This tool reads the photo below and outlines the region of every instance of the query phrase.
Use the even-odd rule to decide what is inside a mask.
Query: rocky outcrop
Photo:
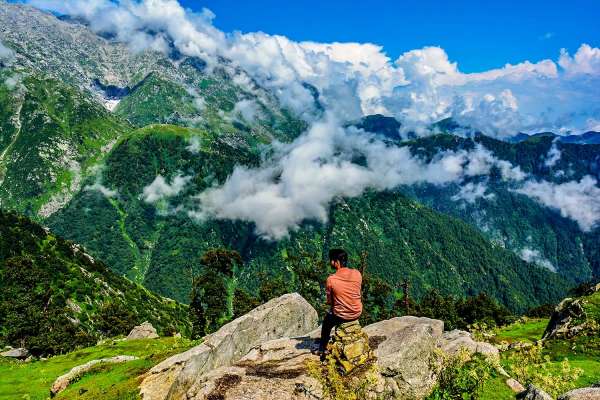
[[[519,382],[512,378],[508,378],[505,382],[508,387],[514,392],[518,394],[526,391],[525,387]]]
[[[535,386],[531,384],[529,384],[526,389],[526,391],[520,394],[517,398],[524,400],[553,400],[551,396],[542,390]]]
[[[203,343],[185,352],[167,359],[150,370],[146,375],[140,387],[140,392],[144,400],[185,399],[187,391],[195,391],[205,378],[205,374],[219,367],[230,366],[241,359],[253,348],[274,339],[300,336],[315,329],[318,323],[317,313],[304,298],[295,293],[281,296],[258,307],[224,326],[216,332],[205,337]]]
[[[600,387],[591,387],[587,388],[582,388],[573,390],[566,393],[560,396],[557,400],[600,400]]]
[[[128,340],[141,339],[153,339],[159,337],[155,328],[149,322],[145,321],[140,325],[134,327],[128,335],[126,339]]]
[[[107,358],[93,360],[73,368],[67,373],[57,378],[54,382],[50,390],[52,396],[54,396],[67,388],[72,383],[78,380],[82,375],[91,370],[95,366],[103,364],[112,364],[121,363],[137,359],[137,357],[124,355]]]
[[[320,366],[318,356],[311,354],[311,347],[319,336],[316,313],[301,296],[293,294],[275,299],[228,324],[214,334],[207,336],[201,345],[166,360],[152,369],[145,377],[140,388],[144,400],[213,400],[315,400],[323,398],[320,375],[315,375],[309,366]],[[383,321],[364,327],[361,331],[358,326],[350,325],[336,333],[342,343],[344,335],[360,341],[361,332],[368,336],[368,344],[355,349],[340,349],[346,359],[353,360],[372,351],[376,364],[374,381],[371,393],[376,396],[417,400],[426,397],[436,384],[437,353],[442,350],[452,354],[463,348],[472,353],[477,352],[496,358],[498,353],[492,346],[475,341],[469,333],[461,331],[443,332],[443,321],[406,316]],[[349,377],[364,369],[357,368]]]
[[[25,359],[29,356],[29,352],[27,349],[23,348],[11,348],[7,350],[0,353],[0,356],[5,357],[11,358],[15,358],[20,360],[24,360]]]
[[[361,367],[374,360],[374,355],[370,348],[368,335],[362,330],[359,321],[353,321],[342,324],[335,328],[335,332],[328,346],[328,349],[337,365],[340,368],[344,375],[348,375],[356,369]]]

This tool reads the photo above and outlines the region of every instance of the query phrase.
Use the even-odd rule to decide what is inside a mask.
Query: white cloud
[[[392,189],[403,184],[409,185],[427,182],[438,185],[462,181],[467,177],[486,175],[494,168],[502,169],[506,161],[498,160],[491,152],[479,145],[472,150],[444,151],[437,154],[429,161],[413,156],[408,147],[390,146],[373,136],[355,128],[343,128],[330,113],[324,120],[314,123],[308,131],[289,144],[274,143],[275,155],[260,168],[237,167],[223,185],[211,188],[199,195],[198,209],[189,214],[200,219],[212,218],[242,220],[256,223],[256,233],[269,238],[278,239],[284,237],[307,219],[326,222],[328,205],[337,197],[357,197],[367,189],[383,190]],[[365,159],[365,166],[352,162],[358,155]],[[513,179],[513,175],[507,174],[507,179]]]
[[[392,62],[381,47],[370,43],[331,43],[295,42],[283,36],[260,33],[241,33],[225,34],[212,25],[214,14],[207,10],[197,13],[185,9],[175,0],[110,1],[96,0],[90,2],[47,0],[29,0],[30,4],[87,19],[94,31],[111,33],[137,51],[148,50],[167,51],[170,42],[184,55],[203,57],[210,67],[216,65],[218,55],[232,60],[232,66],[243,68],[251,78],[277,95],[282,103],[307,119],[319,118],[312,95],[304,84],[308,83],[319,90],[321,103],[342,120],[351,120],[367,114],[380,113],[395,116],[402,120],[405,129],[427,134],[427,126],[432,122],[451,116],[469,124],[475,129],[500,137],[515,134],[520,131],[531,132],[544,130],[581,131],[589,118],[598,118],[600,93],[589,88],[600,87],[600,49],[583,44],[572,57],[564,50],[558,60],[526,61],[478,73],[463,73],[442,48],[430,47],[408,51]]]
[[[560,211],[562,216],[573,220],[577,222],[583,231],[589,231],[597,226],[600,221],[600,189],[597,185],[596,179],[590,176],[586,176],[579,181],[571,181],[560,184],[556,184],[545,181],[528,181],[522,187],[514,191],[528,196],[549,207]]]
[[[553,272],[556,272],[556,268],[550,261],[543,257],[539,251],[534,249],[527,248],[523,248],[517,253],[521,259],[525,261],[530,263],[534,263],[538,265],[548,269]]]
[[[171,184],[166,181],[164,177],[159,174],[156,177],[150,185],[144,187],[142,197],[146,203],[155,203],[162,199],[175,196],[179,194],[189,182],[193,178],[190,176],[183,176],[179,174],[173,178]]]
[[[104,195],[105,197],[109,198],[113,198],[118,196],[118,192],[115,190],[110,189],[105,186],[99,182],[98,181],[93,184],[94,185],[89,185],[85,187],[84,186],[84,191],[97,191]]]
[[[550,168],[555,166],[556,164],[560,159],[562,154],[560,150],[557,146],[557,140],[554,140],[551,147],[548,152],[544,163],[545,166]]]
[[[185,148],[191,153],[195,154],[199,153],[201,148],[202,142],[201,138],[198,136],[192,136],[189,140],[189,145]]]
[[[461,186],[458,193],[451,198],[455,201],[463,200],[470,204],[474,204],[478,198],[482,198],[486,200],[491,200],[496,196],[492,193],[486,193],[488,188],[485,184],[481,182],[475,183],[470,182]]]
[[[232,114],[236,116],[241,116],[243,120],[249,123],[255,122],[253,121],[260,116],[260,108],[257,102],[253,100],[248,99],[244,99],[237,102],[232,110]]]

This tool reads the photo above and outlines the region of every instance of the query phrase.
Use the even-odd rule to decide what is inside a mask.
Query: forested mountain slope
[[[110,271],[103,263],[92,258],[80,246],[56,236],[29,219],[0,210],[0,326],[0,344],[26,348],[35,355],[62,353],[73,349],[78,346],[90,345],[102,337],[128,333],[133,326],[144,321],[150,321],[163,336],[178,332],[189,333],[188,308],[172,300],[160,297]]]

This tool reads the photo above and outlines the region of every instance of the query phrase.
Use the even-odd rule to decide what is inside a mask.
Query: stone
[[[532,384],[529,384],[524,392],[522,392],[517,398],[524,400],[553,400],[551,396],[542,390],[538,388]]]
[[[113,364],[131,361],[138,358],[134,356],[121,355],[115,357],[93,360],[81,365],[74,367],[68,372],[55,380],[50,390],[52,397],[64,390],[73,382],[78,380],[83,375],[97,365],[104,364]]]
[[[1,353],[0,352],[0,356],[10,358],[15,358],[20,360],[24,360],[25,359],[29,356],[29,352],[27,349],[23,348],[12,348],[8,350]]]
[[[206,374],[201,384],[196,385],[187,394],[189,400],[212,399],[231,400],[235,399],[254,400],[313,400],[322,398],[322,392],[319,382],[308,374],[306,363],[310,360],[318,364],[318,357],[310,352],[311,346],[319,336],[319,332],[314,332],[308,336],[278,339],[266,342],[252,349],[247,355],[230,367],[221,367]]]
[[[436,382],[436,377],[432,367],[436,360],[435,355],[438,342],[442,337],[443,331],[443,321],[409,316],[404,316],[374,323],[364,328],[365,333],[369,335],[377,361],[379,371],[382,376],[385,392],[399,398],[408,399],[420,399],[426,397],[432,390]]]
[[[585,312],[579,299],[566,298],[558,304],[554,311],[542,337],[542,340],[557,338],[569,338],[575,335],[585,328],[581,326],[572,327],[574,320],[579,319],[585,319]]]
[[[478,342],[473,339],[471,333],[460,330],[455,330],[443,333],[440,348],[449,354],[456,354],[459,350],[464,348],[472,354],[479,353],[487,357],[495,360],[499,359],[499,349],[490,343],[482,342]]]
[[[369,346],[369,338],[366,333],[362,330],[359,321],[351,321],[353,322],[344,323],[337,326],[330,342],[327,347],[333,359],[341,370],[342,374],[347,375],[356,369],[361,367],[374,360],[374,355]]]
[[[518,394],[523,392],[526,390],[524,386],[519,382],[513,378],[510,378],[506,380],[506,382],[507,386],[514,392]]]
[[[557,400],[600,400],[600,387],[589,387],[587,388],[583,388],[572,390],[560,396]]]
[[[197,392],[202,387],[208,373],[218,368],[231,366],[247,354],[253,348],[271,340],[300,336],[315,329],[318,324],[318,315],[312,306],[296,292],[273,299],[225,325],[215,333],[206,336],[201,344],[185,352],[166,359],[151,369],[145,376],[140,386],[140,394],[144,400],[157,400],[186,398],[186,392]]]
[[[134,327],[128,335],[126,339],[128,340],[141,339],[153,339],[159,337],[155,328],[149,322],[145,321],[140,325]]]

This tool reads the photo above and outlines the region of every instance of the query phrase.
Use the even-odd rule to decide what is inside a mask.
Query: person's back
[[[334,315],[344,320],[349,321],[355,320],[359,318],[362,312],[361,290],[362,280],[361,274],[358,270],[342,267],[336,271],[336,273],[329,276],[326,283],[326,287],[328,302],[331,306],[331,310]]]
[[[357,320],[360,316],[362,312],[361,290],[362,280],[361,273],[357,270],[351,269],[347,267],[348,255],[343,249],[331,249],[329,252],[330,264],[337,272],[329,276],[326,282],[326,288],[327,302],[331,307],[330,311],[326,314],[323,320],[321,332],[321,337],[319,341],[319,352],[323,361],[325,354],[326,346],[329,340],[332,328],[346,322]]]

